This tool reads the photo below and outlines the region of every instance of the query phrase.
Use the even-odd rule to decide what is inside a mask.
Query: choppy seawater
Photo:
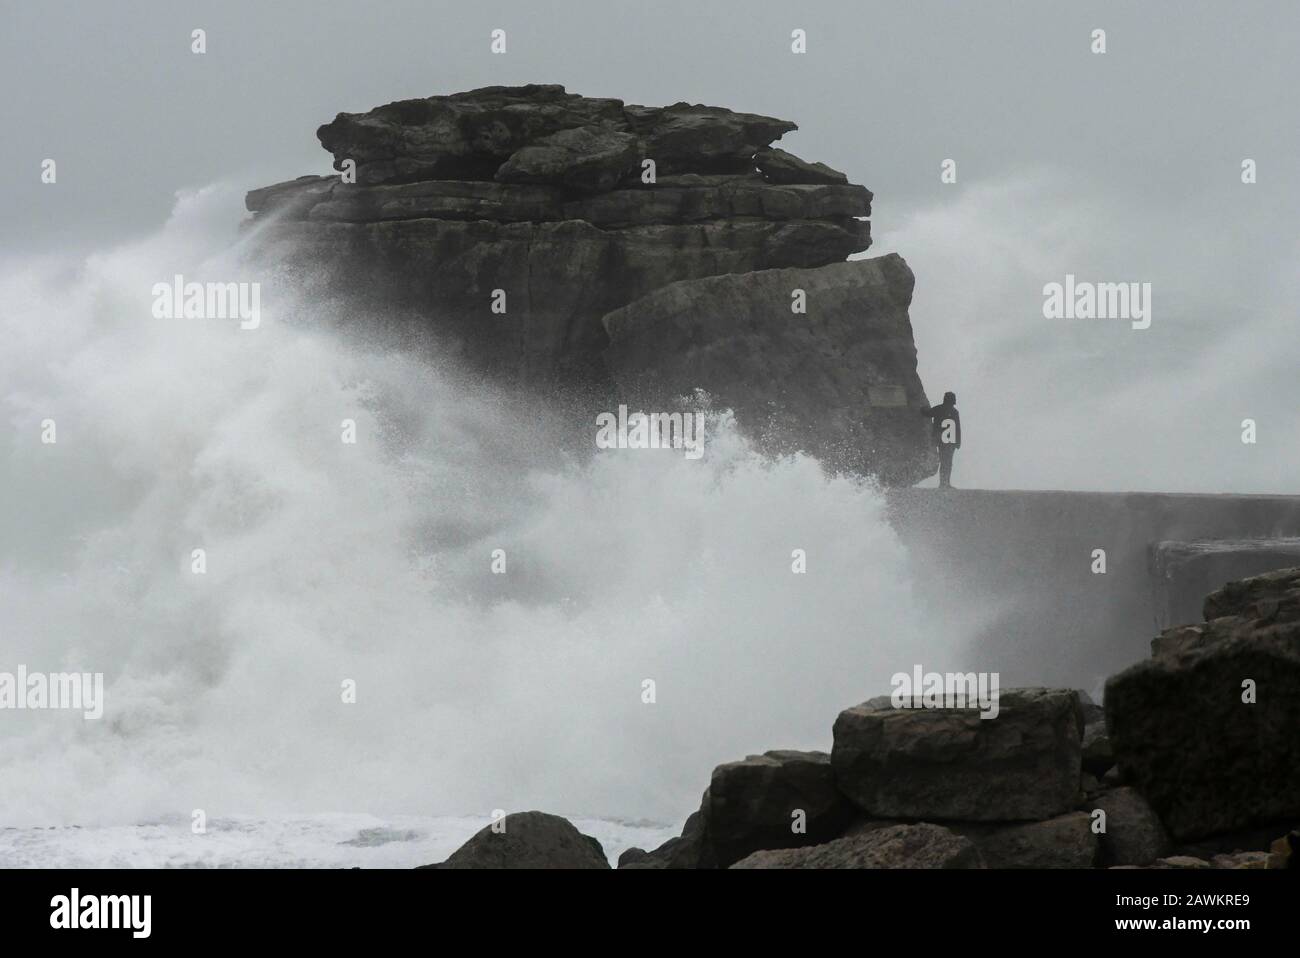
[[[443,860],[490,820],[482,817],[410,817],[380,818],[362,814],[330,814],[288,819],[233,818],[209,820],[204,834],[193,834],[189,818],[130,826],[23,828],[0,828],[0,868],[408,868]],[[680,825],[573,818],[579,830],[598,839],[613,865],[620,853],[630,847],[653,848],[679,832]]]

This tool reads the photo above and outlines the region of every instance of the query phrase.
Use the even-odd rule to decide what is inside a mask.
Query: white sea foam
[[[214,187],[183,197],[159,234],[72,265],[49,261],[5,265],[1,279],[5,497],[0,543],[0,666],[105,672],[104,721],[48,712],[0,715],[0,825],[130,826],[202,810],[213,820],[251,815],[286,821],[323,812],[432,816],[537,808],[590,816],[647,816],[678,823],[693,809],[714,765],[766,747],[827,747],[837,710],[887,689],[890,675],[919,660],[956,671],[978,666],[959,653],[961,628],[912,602],[907,555],[884,519],[882,498],[867,484],[826,477],[810,458],[765,462],[718,416],[703,459],[608,450],[574,461],[556,451],[544,409],[527,418],[484,387],[467,388],[417,357],[363,348],[318,324],[285,321],[309,312],[270,276],[255,276],[231,257],[238,193]],[[230,320],[153,318],[149,289],[177,272],[204,281],[263,281],[262,323],[251,331]],[[506,550],[507,574],[490,574],[491,550]],[[791,574],[792,549],[807,550],[807,574]],[[344,418],[357,421],[357,444],[339,441]],[[57,443],[39,442],[44,419],[57,422]],[[206,550],[206,575],[190,572],[195,548]],[[341,702],[341,682],[356,681],[357,704]],[[656,681],[657,702],[642,703],[642,680]]]
[[[452,817],[405,816],[383,819],[363,814],[332,814],[272,819],[237,817],[208,821],[205,833],[194,834],[189,819],[169,819],[140,824],[92,827],[0,828],[0,867],[13,868],[355,868],[410,868],[444,860],[476,832],[490,823],[490,819],[470,816]],[[575,827],[599,840],[612,866],[627,847],[653,848],[677,834],[681,827],[647,822],[574,818]]]

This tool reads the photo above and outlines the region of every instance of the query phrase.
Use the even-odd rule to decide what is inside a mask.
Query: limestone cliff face
[[[610,399],[636,394],[664,401],[699,387],[736,409],[741,427],[771,436],[779,425],[781,449],[797,448],[894,482],[911,482],[932,468],[923,420],[905,409],[924,402],[907,315],[913,277],[898,257],[844,264],[846,258],[869,247],[871,193],[836,171],[770,146],[796,125],[780,119],[685,103],[655,109],[571,94],[555,85],[529,85],[396,102],[362,114],[342,114],[317,132],[339,171],[355,167],[356,183],[312,175],[250,192],[246,204],[255,215],[258,249],[332,295],[342,295],[395,317],[494,378],[530,389],[570,388]],[[699,294],[692,336],[657,335],[669,304],[678,324]],[[808,294],[806,314],[790,310],[795,287]],[[505,314],[492,311],[495,290],[505,293]],[[687,283],[726,276],[730,284]],[[676,283],[667,300],[654,294]]]

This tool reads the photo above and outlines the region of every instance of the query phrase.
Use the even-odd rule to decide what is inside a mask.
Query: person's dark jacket
[[[955,405],[940,404],[933,407],[926,408],[921,410],[922,415],[930,416],[932,422],[931,431],[933,443],[937,446],[943,446],[944,423],[951,419],[954,424],[954,448],[961,448],[961,432],[960,415]]]

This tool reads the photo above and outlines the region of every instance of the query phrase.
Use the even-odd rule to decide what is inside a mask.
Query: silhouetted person
[[[961,434],[960,415],[956,407],[956,394],[950,391],[945,393],[943,403],[932,407],[922,409],[921,414],[930,417],[932,421],[931,431],[932,439],[938,450],[940,459],[939,476],[939,488],[951,488],[951,475],[954,452],[961,446]]]

